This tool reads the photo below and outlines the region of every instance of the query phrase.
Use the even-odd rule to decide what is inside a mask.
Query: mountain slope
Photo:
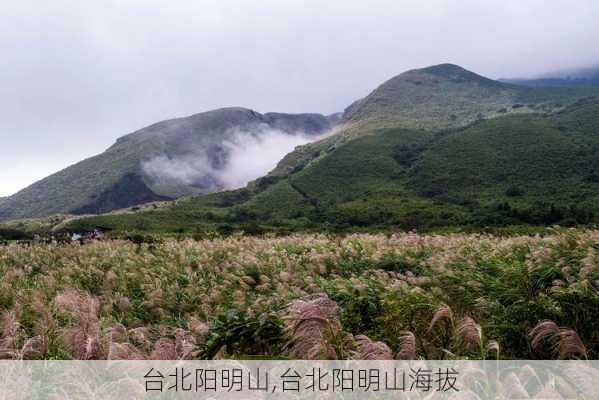
[[[355,102],[346,109],[344,115],[346,122],[355,126],[354,130],[363,133],[377,129],[401,127],[411,129],[438,130],[464,126],[481,119],[487,119],[514,113],[553,112],[558,110],[582,97],[595,94],[598,90],[573,89],[531,88],[493,80],[479,75],[453,64],[441,64],[425,68],[407,71],[385,82],[366,97]]]
[[[430,99],[433,112],[426,115],[424,101],[407,102],[403,92],[379,88],[368,97],[348,109],[338,133],[321,141],[302,146],[285,157],[274,172],[243,189],[181,200],[162,209],[96,217],[73,222],[69,227],[86,228],[100,226],[106,229],[131,229],[155,231],[222,229],[229,225],[245,228],[257,224],[276,229],[334,228],[341,229],[363,226],[417,228],[441,226],[477,226],[519,224],[586,223],[596,220],[599,210],[599,99],[588,96],[599,91],[554,88],[542,89],[507,86],[449,66],[440,66],[417,74],[439,82],[416,84],[424,92],[410,92],[415,99]],[[472,114],[484,109],[494,110],[500,103],[506,108],[483,118]],[[469,110],[459,119],[445,118],[457,109],[465,110],[465,103]],[[413,85],[400,75],[393,87]],[[473,92],[484,106],[465,101]],[[439,85],[452,93],[437,94],[430,89]],[[416,127],[409,115],[422,115]],[[500,100],[494,101],[491,92],[497,93]]]
[[[479,118],[496,115],[501,109],[514,104],[519,92],[519,88],[483,77],[452,64],[439,65],[405,72],[385,82],[365,98],[351,105],[346,111],[346,119],[357,124],[360,129],[385,128],[401,126],[406,128],[435,130],[467,124]]]
[[[225,108],[181,118],[159,122],[121,138],[105,152],[75,164],[32,185],[0,203],[0,220],[20,218],[41,217],[57,213],[101,213],[146,202],[171,199],[190,194],[205,193],[224,189],[218,178],[218,173],[226,164],[232,141],[258,137],[268,133],[277,132],[292,135],[300,132],[306,135],[317,135],[330,129],[333,120],[319,114],[300,114],[296,115],[277,113],[260,114],[251,110],[240,108]]]
[[[308,144],[287,155],[270,175],[283,176],[296,172],[333,149],[341,146],[357,137],[376,133],[384,129],[400,128],[433,132],[441,130],[463,127],[480,120],[497,118],[508,115],[537,113],[548,114],[557,112],[581,99],[592,97],[599,94],[599,88],[587,87],[573,88],[549,87],[535,88],[509,84],[489,79],[452,64],[442,64],[405,72],[385,82],[366,97],[355,102],[346,108],[339,134],[318,142]]]

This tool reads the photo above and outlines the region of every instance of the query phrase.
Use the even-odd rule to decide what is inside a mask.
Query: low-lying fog
[[[292,134],[277,130],[268,128],[255,132],[250,132],[238,130],[231,134],[221,145],[224,155],[220,161],[220,155],[210,153],[204,149],[183,156],[171,157],[164,155],[160,155],[142,164],[144,172],[156,182],[164,184],[170,182],[190,186],[202,187],[210,191],[241,188],[251,181],[267,174],[274,169],[280,160],[297,147],[323,138],[327,134],[315,135],[307,135],[300,132]]]

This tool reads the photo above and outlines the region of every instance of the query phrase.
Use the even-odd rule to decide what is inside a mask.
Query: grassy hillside
[[[244,230],[248,231],[314,229],[386,229],[391,227],[428,229],[451,226],[476,227],[513,225],[584,224],[596,222],[599,214],[599,100],[592,94],[599,94],[599,88],[530,88],[493,81],[453,65],[444,64],[402,74],[386,82],[366,97],[348,108],[336,133],[320,141],[300,147],[286,156],[270,174],[239,190],[186,198],[164,207],[133,209],[128,212],[76,219],[60,224],[60,228],[87,229],[97,226],[106,229],[154,232],[192,232]],[[110,203],[113,198],[128,198],[126,185],[116,186],[123,190],[122,196],[101,195],[102,203]],[[190,131],[172,145],[185,147]],[[150,137],[144,133],[126,138],[122,143]],[[266,115],[272,122],[281,119],[280,114]],[[82,212],[97,212],[92,208],[78,208]]]
[[[121,138],[105,152],[75,164],[30,186],[0,203],[0,221],[20,218],[43,217],[58,213],[86,214],[91,213],[103,213],[148,202],[172,199],[186,195],[211,192],[222,189],[211,173],[225,162],[227,153],[222,144],[237,134],[260,134],[267,129],[275,129],[289,133],[300,131],[309,134],[318,134],[330,128],[332,120],[319,114],[296,114],[267,113],[263,115],[251,110],[240,108],[226,108],[157,123]],[[197,181],[178,180],[169,176],[158,179],[142,168],[142,163],[153,160],[158,156],[169,160],[206,159],[205,175],[200,171]],[[170,168],[177,169],[177,163]]]
[[[507,198],[505,193],[512,192],[513,201],[534,200],[577,201],[590,200],[587,195],[599,193],[599,186],[593,177],[596,173],[594,164],[599,155],[598,148],[584,145],[560,130],[561,122],[556,123],[551,118],[527,115],[510,117],[480,122],[468,128],[445,135],[424,151],[410,175],[410,185],[425,197],[435,197],[458,203],[467,203],[471,198],[486,202]],[[588,132],[588,135],[599,134],[599,132]]]
[[[526,87],[499,82],[483,77],[452,64],[442,64],[436,66],[408,71],[389,80],[376,89],[368,96],[355,102],[345,110],[344,122],[339,128],[339,133],[320,142],[309,144],[287,155],[271,175],[284,176],[296,172],[315,160],[319,159],[332,149],[339,147],[357,137],[373,134],[385,129],[402,128],[437,132],[441,130],[460,128],[484,119],[491,119],[508,115],[535,114],[550,114],[559,112],[584,99],[591,99],[599,95],[599,87]]]
[[[480,116],[490,116],[499,110],[510,106],[517,92],[516,88],[483,77],[451,64],[443,64],[437,66],[405,72],[384,83],[357,104],[349,108],[347,118],[357,124],[361,130],[365,126],[372,128],[386,128],[400,126],[408,128],[427,129],[437,129],[467,124]]]
[[[365,98],[355,103],[346,110],[346,119],[362,132],[374,129],[398,127],[417,129],[437,130],[467,125],[479,119],[497,117],[505,114],[555,111],[585,96],[599,93],[599,88],[530,88],[501,82],[489,79],[452,64],[442,64],[426,68],[408,71],[395,77],[384,83]]]
[[[417,228],[421,229],[451,226],[474,227],[515,225],[582,224],[596,222],[599,215],[599,134],[596,117],[599,113],[599,100],[584,100],[555,114],[519,114],[478,121],[468,126],[436,132],[401,129],[387,129],[351,140],[322,154],[302,169],[287,176],[270,176],[256,182],[246,189],[181,200],[167,207],[148,212],[133,212],[126,215],[106,215],[74,221],[70,226],[79,228],[99,226],[109,229],[125,230],[185,232],[236,229],[294,229]]]

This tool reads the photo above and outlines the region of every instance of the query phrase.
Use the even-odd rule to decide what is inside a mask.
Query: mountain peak
[[[450,63],[444,63],[430,66],[419,69],[421,71],[422,71],[442,76],[449,76],[457,74],[474,74],[474,73],[458,65]]]
[[[391,79],[403,79],[413,77],[417,75],[421,77],[426,76],[430,78],[429,82],[431,83],[438,84],[444,80],[456,83],[476,83],[482,85],[499,87],[507,85],[498,81],[493,80],[468,70],[458,65],[447,63],[426,67],[407,71]]]
[[[390,79],[381,85],[365,98],[356,102],[346,110],[345,120],[360,124],[367,123],[378,128],[397,127],[424,129],[441,129],[465,125],[472,122],[480,116],[488,116],[513,103],[513,87],[477,74],[454,64],[445,63],[418,69],[409,70]]]

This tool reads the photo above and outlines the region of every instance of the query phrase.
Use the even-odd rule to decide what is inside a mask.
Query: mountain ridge
[[[452,64],[439,65],[407,71],[386,81],[364,98],[352,103],[341,115],[302,114],[298,116],[276,113],[261,114],[248,109],[228,108],[209,112],[215,118],[205,123],[208,128],[212,122],[220,127],[221,135],[233,126],[262,124],[279,129],[294,130],[297,126],[314,127],[314,134],[335,127],[325,138],[298,147],[283,157],[274,170],[241,189],[196,197],[197,191],[178,193],[176,197],[194,195],[189,199],[173,203],[165,209],[210,209],[208,220],[224,213],[247,212],[258,215],[253,210],[279,207],[272,214],[288,220],[314,221],[314,214],[321,215],[316,220],[344,215],[357,206],[354,201],[361,196],[365,198],[387,187],[385,207],[397,208],[399,199],[404,198],[429,212],[441,204],[460,215],[471,213],[458,203],[467,200],[456,197],[429,178],[421,180],[431,187],[424,188],[414,184],[415,172],[426,163],[425,155],[430,153],[440,138],[461,131],[474,132],[482,125],[481,137],[494,128],[492,123],[485,125],[484,121],[497,121],[505,130],[512,119],[521,118],[526,127],[522,134],[529,139],[542,124],[550,124],[553,133],[565,127],[553,126],[559,122],[545,118],[575,109],[584,109],[584,100],[590,101],[599,91],[593,88],[532,88],[495,81]],[[151,155],[156,142],[164,153],[180,154],[193,145],[193,120],[205,112],[181,119],[162,121],[119,139],[109,150],[117,155],[135,148],[136,154]],[[134,175],[121,174],[116,183],[116,189],[93,194],[112,209],[129,207],[142,202],[168,200],[167,192],[135,174],[135,170],[120,168]],[[72,208],[75,212],[101,213],[106,211],[88,201],[89,208]],[[179,133],[173,141],[163,131],[175,128]],[[126,190],[132,186],[139,188],[135,192],[142,199],[131,197]],[[139,157],[128,167],[135,168],[142,161]],[[118,199],[124,199],[131,204],[119,204]],[[197,211],[194,218],[205,218]],[[570,151],[577,151],[578,147],[566,147]],[[464,183],[458,180],[453,184],[458,186]],[[232,112],[236,118],[231,118],[227,112]],[[6,205],[0,205],[0,215]],[[460,163],[459,157],[451,163]],[[146,221],[151,227],[156,223]],[[281,199],[291,203],[287,206]]]
[[[317,135],[330,128],[332,122],[325,116],[318,114],[259,113],[249,109],[238,107],[228,107],[183,117],[161,121],[121,137],[104,152],[76,163],[31,185],[8,198],[0,204],[0,220],[46,216],[59,213],[100,213],[151,201],[169,200],[186,195],[211,191],[211,187],[205,188],[170,182],[163,186],[153,181],[142,169],[143,162],[160,155],[173,158],[185,154],[192,156],[194,151],[213,152],[210,162],[223,163],[227,153],[222,148],[222,142],[236,135],[257,133],[268,130],[278,130],[287,134],[293,134],[300,130],[307,135]]]
[[[599,213],[599,98],[580,101],[555,114],[514,114],[474,122],[468,126],[437,132],[399,128],[382,130],[377,133],[354,138],[288,176],[267,176],[242,189],[183,199],[160,208],[78,219],[62,225],[61,229],[85,230],[97,227],[107,230],[153,232],[200,232],[213,230],[227,232],[233,228],[257,233],[266,230],[292,230],[429,229],[444,227],[498,227],[512,225],[586,224],[596,222]]]

